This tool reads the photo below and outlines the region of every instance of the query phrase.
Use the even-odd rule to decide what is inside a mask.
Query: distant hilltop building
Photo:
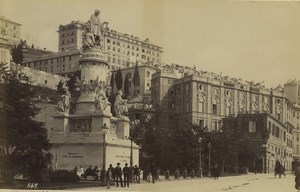
[[[8,40],[10,44],[15,45],[19,43],[20,39],[20,30],[21,24],[15,22],[7,19],[3,16],[1,16],[0,19],[0,37]]]
[[[104,30],[104,51],[107,53],[110,70],[115,70],[119,68],[123,68],[133,66],[137,61],[151,65],[160,65],[163,51],[162,52],[162,47],[156,45],[150,42],[148,38],[144,40],[134,36],[112,30],[107,27]],[[58,32],[59,38],[58,49],[58,53],[52,53],[32,58],[31,60],[24,61],[22,65],[32,68],[57,74],[65,74],[72,73],[79,69],[79,65],[78,61],[82,45],[84,31],[86,27],[86,23],[79,21],[72,21],[71,23],[64,25],[60,25]],[[68,61],[72,61],[70,65]]]
[[[30,76],[32,85],[37,86],[46,87],[51,89],[55,89],[59,81],[65,81],[68,79],[61,76],[44,72],[44,71],[32,69],[27,67],[24,67],[19,64],[12,63],[11,49],[21,43],[23,54],[24,60],[43,55],[53,53],[53,52],[42,49],[34,48],[34,46],[28,46],[25,40],[20,39],[21,27],[22,25],[13,21],[9,20],[2,16],[0,19],[0,63],[5,63],[9,70],[19,73],[21,72],[29,76]]]
[[[1,16],[0,19],[0,63],[7,63],[7,66],[10,67],[11,57],[10,51],[13,46],[18,44],[20,41],[20,30],[21,24],[15,22],[7,19],[5,17]]]
[[[284,86],[284,91],[286,95],[290,100],[293,104],[300,106],[300,81],[298,81],[295,79],[293,80],[288,80]]]
[[[55,53],[46,49],[47,48],[41,49],[39,48],[34,46],[34,44],[33,44],[30,46],[28,45],[26,40],[22,40],[21,38],[20,42],[22,47],[23,57],[23,62],[26,62],[36,58],[37,57],[44,55],[47,55]]]

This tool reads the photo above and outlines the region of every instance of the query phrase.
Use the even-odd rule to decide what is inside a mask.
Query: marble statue
[[[71,94],[68,89],[68,88],[64,82],[63,87],[63,89],[65,93],[62,95],[61,96],[62,100],[58,102],[58,111],[60,112],[64,112],[69,113],[70,108]]]
[[[95,92],[96,93],[95,98],[95,110],[97,110],[104,111],[106,108],[108,104],[108,100],[106,96],[106,94],[104,90],[104,82],[100,81],[97,86]]]
[[[118,117],[126,115],[124,114],[127,113],[128,109],[127,108],[127,100],[122,99],[122,92],[120,91],[118,91],[118,93],[115,99],[114,108],[116,112],[116,116]]]
[[[94,36],[94,38],[97,46],[98,45],[101,49],[100,40],[101,42],[101,38],[103,38],[103,34],[102,23],[101,23],[99,15],[100,15],[100,11],[96,9],[97,10],[95,10],[93,15],[91,15],[89,22],[90,22],[90,26],[91,32]]]
[[[109,30],[108,26],[108,22],[104,22],[102,23],[99,16],[100,15],[100,11],[96,9],[93,15],[91,15],[89,20],[86,24],[85,32],[83,34],[82,43],[83,41],[82,49],[83,51],[90,48],[95,48],[99,49],[103,51],[104,49],[104,29]]]
[[[91,32],[90,27],[87,27],[86,32],[83,37],[84,37],[83,40],[83,47],[82,45],[83,50],[94,47],[96,43],[95,38],[93,33]]]

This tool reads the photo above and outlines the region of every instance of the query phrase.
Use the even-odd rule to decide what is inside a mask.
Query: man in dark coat
[[[134,178],[137,183],[140,183],[140,169],[136,164],[133,169],[134,171]]]
[[[121,187],[123,187],[122,174],[122,170],[120,166],[120,163],[117,163],[117,168],[116,166],[114,171],[115,173],[115,177],[117,185],[118,188],[119,186],[118,182],[120,181]]]
[[[295,188],[298,190],[300,190],[300,162],[297,158],[294,163],[294,167],[295,181]]]
[[[124,182],[124,188],[127,184],[127,187],[129,187],[129,182],[130,172],[130,168],[129,168],[127,163],[125,163],[125,167],[123,168]]]
[[[156,175],[157,171],[156,173],[156,168],[154,163],[152,163],[150,167],[150,171],[152,178],[152,183],[155,183],[155,179]]]
[[[108,171],[111,171],[111,178],[109,179],[113,179],[111,180],[115,181],[115,176],[114,167],[113,169],[112,165],[111,163],[108,169]]]
[[[275,171],[274,169],[275,173],[275,175],[274,173],[275,177],[276,179],[276,175],[279,174],[279,178],[281,178],[282,171],[282,167],[280,161],[278,160],[276,160],[275,167]]]

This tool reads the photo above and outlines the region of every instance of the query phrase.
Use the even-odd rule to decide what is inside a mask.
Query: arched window
[[[203,96],[201,94],[198,99],[198,111],[200,112],[204,112],[204,102],[205,100]]]
[[[239,112],[244,112],[245,110],[245,105],[243,101],[240,101],[239,104]]]
[[[231,101],[230,100],[226,100],[226,111],[225,115],[227,116],[230,115],[231,111]]]
[[[217,115],[217,100],[215,97],[212,102],[212,113],[215,115]]]

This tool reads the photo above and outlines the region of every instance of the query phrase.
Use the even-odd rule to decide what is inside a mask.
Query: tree
[[[112,73],[110,81],[111,89],[112,93],[113,93],[115,81],[115,77],[113,73]]]
[[[134,95],[135,93],[135,88],[139,86],[140,84],[140,77],[138,68],[138,64],[136,62],[136,64],[133,77],[132,81],[134,88]]]
[[[17,64],[21,64],[23,60],[24,57],[23,56],[22,46],[20,42],[17,46],[14,46],[11,50],[12,60]]]
[[[117,89],[120,90],[122,89],[123,82],[122,75],[120,68],[119,68],[115,77],[115,81]]]
[[[78,79],[80,79],[81,73],[78,69],[74,74],[70,75],[69,74],[69,78],[66,82],[68,88],[72,96],[72,98],[76,98],[77,99],[80,95],[80,91],[77,90],[77,84],[76,86],[77,80]]]
[[[41,170],[46,167],[50,160],[48,151],[50,147],[47,137],[47,131],[44,127],[43,123],[38,122],[33,119],[39,110],[34,103],[34,99],[36,94],[30,84],[30,78],[23,74],[13,74],[4,70],[3,64],[0,65],[0,75],[1,79],[0,88],[0,146],[0,162],[1,174],[6,173],[12,173],[4,176],[8,182],[12,180],[12,178],[17,172],[25,175],[29,175],[31,179],[38,179],[40,176]]]
[[[127,99],[130,93],[129,92],[129,79],[127,74],[124,81],[124,94],[126,97]]]
[[[212,159],[217,163],[222,165],[222,171],[225,172],[225,167],[228,163],[232,167],[237,167],[237,161],[241,156],[243,160],[244,159],[252,160],[254,156],[250,146],[249,140],[246,133],[242,131],[242,129],[239,124],[238,119],[232,119],[227,123],[223,123],[223,126],[219,130],[210,132],[208,137],[212,145]],[[245,152],[247,149],[247,155]]]
[[[61,80],[60,80],[57,86],[57,91],[59,96],[63,95],[65,92],[63,88],[64,82]]]

